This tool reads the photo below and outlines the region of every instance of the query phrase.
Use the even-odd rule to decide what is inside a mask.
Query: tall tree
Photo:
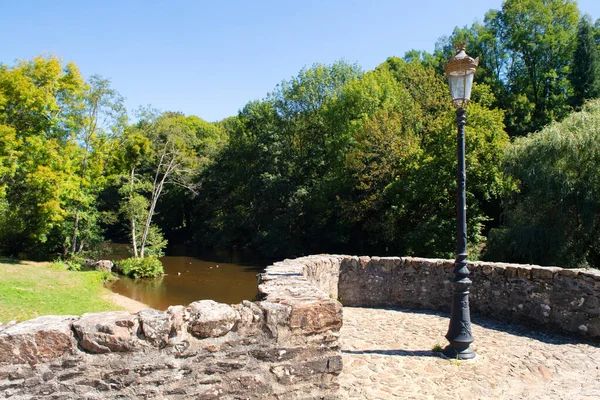
[[[4,251],[15,254],[26,249],[31,252],[54,250],[60,240],[56,234],[68,214],[67,203],[76,193],[74,161],[78,156],[80,147],[71,139],[77,124],[78,111],[82,109],[86,85],[76,66],[71,63],[64,65],[57,57],[37,57],[30,61],[22,61],[11,67],[0,65],[0,124],[10,128],[4,129],[0,138],[4,151],[11,153],[3,162],[9,161],[9,174],[4,176],[6,184],[0,238]]]
[[[570,92],[568,77],[572,57],[576,26],[579,19],[579,11],[574,0],[506,0],[503,4],[501,13],[502,29],[500,34],[512,58],[512,64],[509,71],[510,77],[510,90],[514,93],[523,93],[533,108],[531,116],[515,122],[515,126],[521,125],[521,133],[540,129],[553,120],[565,118],[569,111],[567,100]]]
[[[176,185],[194,191],[194,184],[192,178],[205,156],[198,153],[198,138],[195,130],[184,115],[173,113],[161,114],[151,110],[142,110],[140,121],[127,132],[125,149],[129,169],[127,186],[123,192],[128,193],[128,208],[131,230],[131,237],[135,257],[144,258],[148,244],[158,243],[157,248],[164,247],[164,239],[153,221],[159,199],[168,185]]]
[[[562,120],[570,111],[570,96],[572,91],[570,79],[577,23],[579,19],[579,11],[574,0],[504,0],[501,10],[491,10],[486,14],[483,25],[475,22],[471,27],[456,28],[451,36],[441,38],[436,45],[435,57],[440,60],[437,69],[442,75],[441,65],[449,59],[453,51],[453,43],[457,41],[466,42],[468,50],[471,55],[480,57],[480,66],[475,77],[476,82],[486,84],[492,89],[495,99],[495,106],[505,110],[505,123],[510,136],[523,135],[540,129],[553,120]]]
[[[79,165],[76,175],[78,182],[78,189],[72,198],[68,208],[69,214],[67,226],[72,233],[65,233],[64,252],[65,256],[70,249],[70,254],[81,254],[85,244],[91,244],[90,242],[103,240],[99,230],[97,200],[98,195],[108,180],[105,172],[107,160],[110,156],[116,143],[116,138],[120,135],[126,121],[126,113],[123,104],[123,99],[118,92],[110,87],[110,81],[93,74],[86,83],[86,89],[83,95],[83,104],[77,115],[72,138],[81,149],[78,159]]]
[[[593,100],[583,105],[582,111],[573,113],[561,122],[549,125],[541,131],[516,140],[508,147],[505,156],[506,171],[519,181],[519,192],[514,192],[508,197],[503,226],[491,231],[487,257],[494,260],[574,267],[587,266],[600,267],[600,183],[597,172],[600,161],[600,100]]]
[[[407,63],[399,59],[390,59],[374,71],[364,73],[334,74],[337,70],[350,71],[342,65],[319,66],[303,71],[266,100],[249,103],[231,126],[230,141],[219,158],[204,174],[203,189],[211,194],[198,202],[197,211],[207,223],[195,232],[207,243],[227,248],[248,248],[264,256],[288,256],[322,251],[385,252],[426,255],[449,255],[453,248],[455,145],[454,114],[445,80],[433,70],[417,62]],[[487,104],[473,104],[467,135],[477,144],[467,149],[472,178],[469,239],[474,246],[481,241],[482,222],[487,218],[480,206],[496,196],[503,183],[499,154],[509,140],[503,129],[501,111],[489,109]],[[476,97],[488,100],[490,92],[477,88]]]
[[[594,37],[594,30],[589,15],[584,15],[578,23],[576,48],[573,58],[573,63],[570,75],[570,81],[573,88],[573,95],[571,101],[573,106],[579,108],[583,103],[586,100],[600,97],[600,57]]]

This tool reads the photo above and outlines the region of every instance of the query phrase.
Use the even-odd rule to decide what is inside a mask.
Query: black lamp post
[[[445,66],[445,70],[451,91],[453,103],[456,108],[456,120],[458,129],[457,144],[458,167],[457,172],[457,248],[454,272],[455,276],[451,281],[453,292],[453,299],[450,323],[446,337],[450,343],[443,351],[444,356],[454,359],[472,359],[476,357],[476,353],[471,349],[470,345],[473,341],[471,330],[469,303],[469,288],[472,281],[468,278],[469,272],[467,265],[467,238],[465,184],[466,180],[465,167],[465,144],[464,129],[466,121],[466,111],[464,107],[469,103],[474,76],[479,59],[473,59],[465,53],[465,43],[456,43],[457,52]]]

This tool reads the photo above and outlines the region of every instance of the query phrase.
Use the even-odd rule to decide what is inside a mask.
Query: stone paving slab
[[[340,332],[344,367],[339,379],[342,397],[348,399],[568,399],[586,400],[600,399],[600,345],[558,335],[532,330],[526,327],[506,324],[474,317],[472,329],[475,340],[473,347],[479,355],[475,361],[451,361],[442,359],[432,351],[436,343],[444,347],[448,341],[444,338],[448,325],[448,315],[430,312],[344,307],[344,325]]]

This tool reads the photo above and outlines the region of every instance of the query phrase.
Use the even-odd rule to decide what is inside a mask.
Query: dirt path
[[[135,313],[143,309],[152,308],[145,304],[122,295],[113,292],[106,295],[105,299],[112,302],[116,305],[131,313]]]

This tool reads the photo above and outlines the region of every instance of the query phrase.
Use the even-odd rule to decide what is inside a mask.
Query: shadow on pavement
[[[408,357],[412,356],[419,357],[439,357],[438,353],[432,351],[418,350],[389,350],[378,349],[374,350],[342,350],[342,354],[374,354],[396,356],[404,356]]]
[[[512,323],[499,321],[477,315],[476,313],[472,313],[472,324],[480,326],[484,328],[504,332],[513,335],[522,336],[545,343],[557,345],[580,344],[584,344],[600,348],[600,343],[585,338],[574,336],[568,336],[564,334],[553,332],[552,327],[529,326],[523,323],[516,322]],[[450,315],[444,312],[436,311],[413,309],[386,307],[380,307],[383,309],[407,313],[435,315],[449,319]]]

